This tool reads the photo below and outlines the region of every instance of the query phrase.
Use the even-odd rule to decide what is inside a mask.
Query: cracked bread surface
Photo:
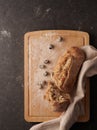
[[[80,48],[76,47],[72,47],[66,51],[64,55],[60,57],[57,63],[57,64],[54,69],[52,75],[52,79],[55,83],[57,87],[61,90],[69,93],[72,92],[72,91],[74,87],[75,81],[76,83],[77,76],[82,65],[85,59],[85,54]]]

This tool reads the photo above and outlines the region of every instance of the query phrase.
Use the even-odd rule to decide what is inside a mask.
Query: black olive
[[[40,70],[41,69],[44,69],[45,67],[45,65],[39,65]]]
[[[51,62],[49,60],[45,60],[44,63],[47,64]]]
[[[45,76],[48,76],[49,73],[46,71],[46,73],[45,71],[43,75]]]
[[[59,36],[57,40],[58,42],[62,42],[63,41],[63,37]]]
[[[49,49],[53,49],[54,47],[54,45],[50,44],[49,47]]]
[[[42,81],[38,83],[40,89],[43,89],[46,84],[46,81]]]

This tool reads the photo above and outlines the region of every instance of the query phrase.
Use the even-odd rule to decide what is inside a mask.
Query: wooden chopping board
[[[51,79],[50,74],[52,71],[59,57],[63,54],[66,49],[72,46],[77,46],[79,47],[90,44],[89,43],[89,37],[88,33],[79,31],[65,30],[47,30],[43,31],[37,31],[26,33],[24,37],[24,117],[26,121],[31,122],[40,122],[45,121],[56,118],[56,117],[60,116],[61,113],[59,112],[53,112],[49,103],[47,102],[49,101],[44,100],[44,94],[46,89],[46,85],[43,89],[40,89],[39,82],[46,80],[44,81],[47,81]],[[84,107],[85,111],[85,115],[80,117],[78,121],[83,122],[88,121],[89,119],[89,81],[88,79],[86,86],[86,92],[85,97],[83,100]],[[45,69],[41,69],[40,70],[39,65],[43,64],[46,59],[50,61],[50,62],[46,67]],[[49,49],[49,45],[53,43],[54,47],[53,49]],[[44,71],[48,71],[49,73],[49,75],[45,77],[43,74],[46,72]]]

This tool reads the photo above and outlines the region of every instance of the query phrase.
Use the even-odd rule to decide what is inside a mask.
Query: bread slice
[[[85,59],[85,54],[80,48],[76,47],[72,47],[66,51],[64,55],[60,57],[56,65],[52,74],[52,79],[55,84],[60,90],[66,92],[64,93],[69,93],[73,91],[75,82],[76,82],[79,71]]]

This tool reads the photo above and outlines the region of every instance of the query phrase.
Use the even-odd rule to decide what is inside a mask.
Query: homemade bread
[[[68,93],[72,92],[72,91],[74,88],[74,83],[76,82],[77,78],[77,76],[81,67],[81,66],[85,59],[85,54],[80,48],[76,47],[72,47],[66,51],[64,55],[60,57],[53,71],[52,75],[52,79],[56,85],[60,90],[65,92]]]
[[[53,107],[54,110],[57,111],[63,111],[67,109],[68,105],[72,102],[73,98],[73,95],[75,91],[75,86],[77,85],[75,85],[79,71],[85,59],[85,55],[83,51],[80,48],[76,47],[72,47],[66,51],[64,55],[60,57],[53,71],[52,76],[52,81],[49,81],[48,84],[47,90],[45,96],[45,97],[50,103]]]

